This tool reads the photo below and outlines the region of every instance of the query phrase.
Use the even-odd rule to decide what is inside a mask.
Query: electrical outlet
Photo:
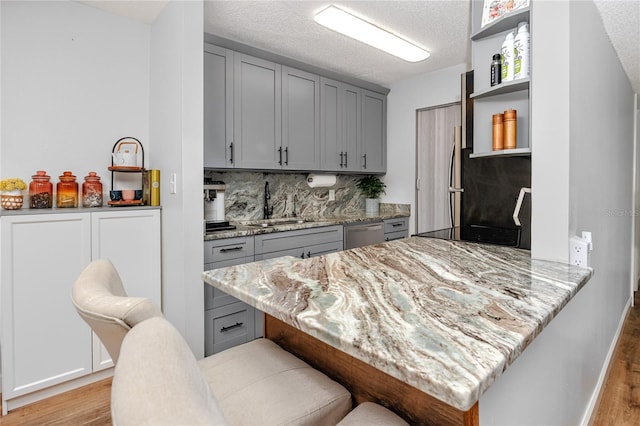
[[[576,236],[570,238],[570,264],[582,267],[588,267],[589,259],[589,241],[583,239]]]
[[[329,190],[328,201],[335,201],[335,190],[331,189]]]

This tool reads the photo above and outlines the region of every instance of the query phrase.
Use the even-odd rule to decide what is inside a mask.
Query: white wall
[[[151,43],[150,133],[156,153],[157,166],[161,171],[161,203],[163,207],[162,246],[163,272],[163,310],[168,319],[181,331],[198,358],[204,355],[204,308],[203,285],[200,275],[203,269],[203,251],[202,228],[203,213],[202,196],[203,168],[203,6],[201,1],[184,2],[170,2],[152,26]],[[177,190],[175,194],[170,193],[170,177],[174,172],[177,179]]]
[[[568,235],[586,230],[593,231],[594,245],[590,260],[596,274],[580,292],[510,368],[482,397],[480,403],[480,424],[579,424],[589,418],[629,302],[632,202],[633,120],[633,92],[607,36],[594,4],[590,2],[534,2],[533,7],[533,28],[555,28],[551,35],[533,30],[534,59],[532,65],[533,135],[533,216],[532,255],[539,258],[568,259]],[[558,55],[558,45],[564,45],[569,58]]]
[[[434,72],[421,75],[392,84],[388,95],[387,114],[387,173],[384,179],[387,186],[386,193],[382,198],[382,202],[411,204],[412,216],[410,222],[409,234],[415,233],[415,187],[416,173],[415,169],[416,155],[416,111],[423,108],[437,106],[461,101],[461,74],[467,71],[469,67],[465,64],[461,64]]]
[[[51,175],[54,185],[62,171],[72,170],[80,182],[89,171],[96,171],[105,181],[104,190],[110,190],[110,176],[107,170],[113,145],[121,136],[133,136],[139,138],[149,154],[151,149],[148,133],[149,55],[150,27],[146,25],[112,15],[94,8],[71,1],[44,1],[40,2],[2,1],[2,137],[0,147],[0,168],[3,177],[20,177],[28,183],[36,170],[45,170]]]

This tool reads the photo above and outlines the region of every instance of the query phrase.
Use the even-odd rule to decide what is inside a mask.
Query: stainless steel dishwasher
[[[361,223],[350,225],[344,225],[344,243],[345,249],[357,248],[362,246],[380,243],[384,241],[384,223],[380,221],[378,222],[373,222]]]

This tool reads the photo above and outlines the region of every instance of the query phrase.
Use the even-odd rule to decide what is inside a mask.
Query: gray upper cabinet
[[[320,118],[321,134],[321,166],[321,170],[340,172],[359,171],[360,167],[358,159],[361,136],[361,89],[333,80],[320,78],[321,96],[321,114]]]
[[[244,54],[234,53],[234,158],[236,167],[255,169],[269,169],[280,168],[281,128],[281,66],[277,64]]]
[[[386,101],[386,96],[370,91],[362,90],[362,127],[363,131],[362,152],[362,170],[373,173],[382,173],[386,171]]]
[[[276,170],[382,173],[386,173],[386,96],[311,73],[205,43],[205,127],[204,168],[236,168],[256,170]]]
[[[282,169],[301,170],[318,170],[320,166],[320,82],[319,76],[299,70],[287,67],[282,67],[282,144],[279,148],[278,156],[282,155],[281,163]]]
[[[216,46],[205,44],[204,61],[204,79],[204,167],[213,168],[223,168],[234,167],[233,156],[233,51]]]

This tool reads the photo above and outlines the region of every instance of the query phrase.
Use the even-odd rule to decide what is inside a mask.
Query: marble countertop
[[[275,219],[269,222],[274,224],[268,227],[262,227],[258,224],[265,222],[260,220],[254,220],[231,222],[231,224],[236,226],[236,230],[220,231],[212,232],[204,235],[204,241],[211,240],[263,234],[335,225],[345,225],[362,222],[381,221],[387,219],[410,217],[410,212],[400,212],[382,212],[378,215],[374,216],[367,216],[364,212],[342,216],[327,216],[316,218],[287,218]],[[299,219],[303,223],[296,223]]]
[[[584,285],[591,277],[591,270],[558,263],[530,259],[530,251],[465,242],[413,237],[354,249],[303,260],[291,256],[203,272],[204,281],[358,359],[460,410],[467,411]]]

